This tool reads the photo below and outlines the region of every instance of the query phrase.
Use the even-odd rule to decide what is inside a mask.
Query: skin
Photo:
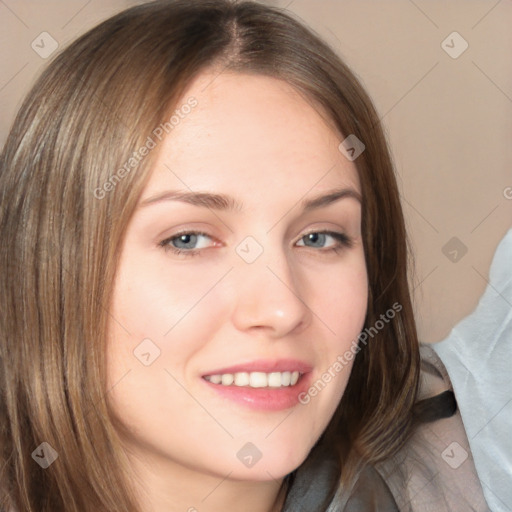
[[[253,512],[278,510],[280,503],[279,488],[284,476],[299,466],[326,427],[342,396],[352,365],[345,366],[311,402],[280,411],[257,411],[219,396],[201,378],[207,371],[260,359],[297,358],[313,366],[311,383],[316,381],[346,351],[363,327],[367,300],[367,276],[361,234],[361,203],[355,197],[345,197],[321,208],[304,212],[299,203],[335,189],[349,188],[361,195],[357,169],[337,149],[343,138],[321,112],[286,83],[273,78],[245,74],[205,72],[194,80],[182,101],[193,95],[199,103],[158,145],[158,154],[148,183],[126,233],[114,289],[108,351],[108,387],[112,411],[130,430],[123,438],[143,510],[212,512],[230,510]],[[169,199],[142,204],[170,190],[200,191],[230,195],[243,205],[238,211],[218,210]],[[195,256],[175,254],[159,244],[182,230],[207,232],[208,237],[189,238],[186,246],[176,238],[166,245],[199,249]],[[261,255],[250,265],[240,257],[235,248],[249,235],[264,249]],[[146,338],[159,347],[160,356],[146,367],[132,352]],[[263,454],[252,468],[242,464],[235,454],[249,441]],[[324,229],[346,234],[353,244],[346,248],[331,237],[304,236]]]

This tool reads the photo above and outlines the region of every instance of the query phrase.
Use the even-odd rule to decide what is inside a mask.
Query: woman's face
[[[109,398],[114,412],[130,430],[125,440],[130,453],[156,470],[183,475],[201,473],[222,478],[258,481],[279,479],[299,466],[328,424],[346,387],[353,362],[344,357],[363,327],[367,300],[367,277],[361,233],[361,189],[355,166],[337,149],[343,138],[289,85],[273,78],[232,73],[202,74],[188,90],[180,106],[193,96],[198,105],[180,110],[179,120],[161,142],[153,135],[159,153],[148,184],[128,228],[115,283],[108,350]]]

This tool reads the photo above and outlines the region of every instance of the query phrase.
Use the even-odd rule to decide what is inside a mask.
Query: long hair
[[[343,138],[354,134],[366,147],[355,161],[363,192],[362,229],[369,286],[368,308],[365,326],[372,337],[360,343],[346,391],[323,437],[337,454],[341,465],[340,484],[347,482],[360,460],[371,465],[395,453],[410,435],[419,378],[419,350],[407,280],[407,248],[405,228],[393,167],[378,115],[358,79],[321,39],[284,11],[249,1],[234,3],[228,0],[178,0],[152,2],[125,10],[86,33],[56,57],[38,79],[18,113],[0,158],[0,457],[1,507],[29,512],[138,511],[126,474],[126,462],[109,408],[106,388],[105,349],[112,291],[123,236],[159,148],[152,151],[133,168],[125,165],[178,105],[189,84],[202,71],[214,69],[265,75],[285,80],[326,114]],[[380,317],[398,303],[401,310],[374,335]],[[44,470],[34,461],[46,451],[59,458]],[[105,183],[116,183],[106,194]]]

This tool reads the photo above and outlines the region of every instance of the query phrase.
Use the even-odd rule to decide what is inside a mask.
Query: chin
[[[270,481],[283,478],[298,468],[308,456],[309,450],[304,451],[303,449],[291,448],[288,453],[284,452],[282,448],[278,449],[268,447],[266,455],[262,453],[261,458],[250,467],[244,467],[243,463],[239,464],[231,476],[234,479],[258,481]]]

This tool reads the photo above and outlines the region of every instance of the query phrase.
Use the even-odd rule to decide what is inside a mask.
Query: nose
[[[232,319],[233,323],[238,330],[245,331],[264,332],[265,336],[276,339],[292,333],[298,333],[310,323],[312,312],[300,294],[298,278],[294,275],[284,254],[278,260],[274,259],[270,261],[263,257],[252,263],[239,262],[239,266],[232,277],[235,281],[236,301]]]

